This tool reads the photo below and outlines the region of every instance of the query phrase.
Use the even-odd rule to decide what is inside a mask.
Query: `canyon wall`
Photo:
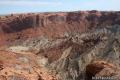
[[[18,14],[14,14],[3,16],[0,17],[0,73],[0,79],[4,80],[4,79],[1,78],[6,78],[5,80],[6,80],[10,78],[11,80],[13,76],[16,80],[22,79],[27,80],[91,80],[96,77],[108,77],[116,79],[114,80],[119,80],[120,72],[120,12],[107,12],[101,11],[103,12],[95,11],[77,11],[75,12],[67,12],[45,13],[38,13]],[[4,62],[9,60],[9,63]],[[16,73],[20,74],[18,75],[14,74]]]
[[[107,12],[89,11],[85,11],[87,12],[82,11],[78,12],[77,11],[75,12],[68,12],[44,13],[39,13],[19,14],[14,14],[3,16],[0,17],[0,35],[3,35],[1,36],[0,37],[0,42],[4,42],[1,44],[18,39],[23,39],[23,40],[29,37],[38,36],[42,35],[52,37],[64,37],[62,36],[66,33],[74,32],[78,32],[80,33],[99,27],[97,28],[101,27],[108,26],[116,24],[120,25],[120,12]]]

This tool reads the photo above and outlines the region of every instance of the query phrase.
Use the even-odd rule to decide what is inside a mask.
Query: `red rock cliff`
[[[42,34],[43,35],[53,37],[62,37],[65,32],[73,32],[71,31],[80,32],[84,32],[90,29],[94,29],[96,27],[102,27],[108,25],[120,24],[120,12],[105,12],[91,11],[83,12],[85,11],[81,11],[79,12],[68,12],[50,13],[45,13],[31,14],[19,14],[13,15],[13,14],[5,16],[1,16],[0,19],[0,35],[3,35],[1,36],[0,37],[0,44],[3,44],[9,41],[12,41],[22,39],[20,40],[30,37],[38,36]]]

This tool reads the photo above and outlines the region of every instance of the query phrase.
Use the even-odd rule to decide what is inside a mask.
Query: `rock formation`
[[[120,12],[110,12],[88,11],[77,11],[75,12],[67,12],[45,13],[39,13],[19,14],[15,14],[3,16],[0,17],[0,79],[3,80],[90,80],[94,80],[97,78],[103,78],[106,80],[106,78],[112,79],[119,80],[120,72],[120,35]]]

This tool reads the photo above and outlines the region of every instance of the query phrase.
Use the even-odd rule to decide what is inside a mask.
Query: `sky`
[[[81,11],[92,10],[107,11],[120,11],[120,0],[0,0],[0,14],[5,14],[18,13],[22,13],[37,12],[51,12],[66,11],[78,11],[83,10]]]

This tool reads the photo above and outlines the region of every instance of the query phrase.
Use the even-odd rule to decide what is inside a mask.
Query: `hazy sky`
[[[70,11],[85,10],[99,10],[106,11],[104,10],[111,11],[120,11],[120,0],[0,0],[0,14],[4,14],[17,13],[32,12],[45,12],[60,11]]]

